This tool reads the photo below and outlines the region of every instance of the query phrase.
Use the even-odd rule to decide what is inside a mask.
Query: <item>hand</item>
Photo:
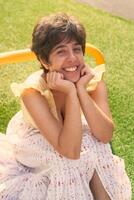
[[[46,76],[46,80],[48,88],[50,88],[50,89],[65,93],[65,94],[69,94],[71,91],[76,90],[75,85],[71,82],[64,79],[64,75],[61,73],[54,71],[50,71],[52,72],[48,72]]]
[[[78,87],[82,87],[86,88],[86,86],[88,83],[95,75],[92,69],[90,68],[89,67],[86,63],[83,68],[81,70],[81,76],[77,83],[76,84],[77,89]]]

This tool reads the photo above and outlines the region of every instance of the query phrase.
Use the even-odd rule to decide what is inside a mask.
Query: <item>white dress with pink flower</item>
[[[112,154],[112,152],[109,144],[104,144],[93,137],[90,131],[90,129],[83,115],[81,116],[83,127],[83,136],[82,140],[80,158],[76,160],[66,158],[58,153],[53,147],[40,133],[34,122],[22,102],[22,110],[17,113],[10,121],[7,128],[6,135],[0,134],[0,200],[94,200],[89,185],[90,180],[91,180],[95,170],[98,174],[105,189],[109,195],[111,200],[131,200],[131,185],[125,170],[124,161],[120,158]],[[24,83],[20,84],[14,83],[11,87],[16,96],[20,96],[23,90],[31,87],[36,89],[42,93],[48,100],[50,108],[55,117],[57,117],[56,108],[52,94],[46,87],[45,82],[41,76],[41,70],[32,74]],[[104,66],[99,66],[95,69],[96,76],[88,86],[90,90],[94,89],[101,78],[104,71]]]

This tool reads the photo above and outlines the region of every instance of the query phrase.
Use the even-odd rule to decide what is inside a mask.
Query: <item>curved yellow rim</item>
[[[22,50],[18,50],[9,52],[1,53],[0,54],[0,65],[15,63],[29,61],[35,60],[36,58],[35,54],[29,49],[26,49]],[[89,43],[86,43],[86,47],[85,51],[86,55],[88,55],[95,58],[96,63],[97,65],[105,63],[104,59],[104,55],[103,54],[98,48],[93,45]]]

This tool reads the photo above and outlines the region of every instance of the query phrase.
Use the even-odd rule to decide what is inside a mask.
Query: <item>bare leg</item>
[[[90,182],[90,187],[95,200],[110,200],[110,198],[104,188],[98,175],[96,171],[95,171],[93,176]]]

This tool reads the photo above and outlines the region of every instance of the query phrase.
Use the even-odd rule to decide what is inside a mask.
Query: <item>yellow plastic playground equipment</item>
[[[25,49],[23,50],[18,50],[2,53],[0,53],[0,65],[15,63],[29,61],[35,60],[36,58],[35,54],[29,49]],[[104,55],[103,54],[98,48],[91,44],[87,43],[86,42],[86,47],[85,51],[86,55],[93,57],[95,59],[96,65],[104,64],[105,63],[104,59]]]

